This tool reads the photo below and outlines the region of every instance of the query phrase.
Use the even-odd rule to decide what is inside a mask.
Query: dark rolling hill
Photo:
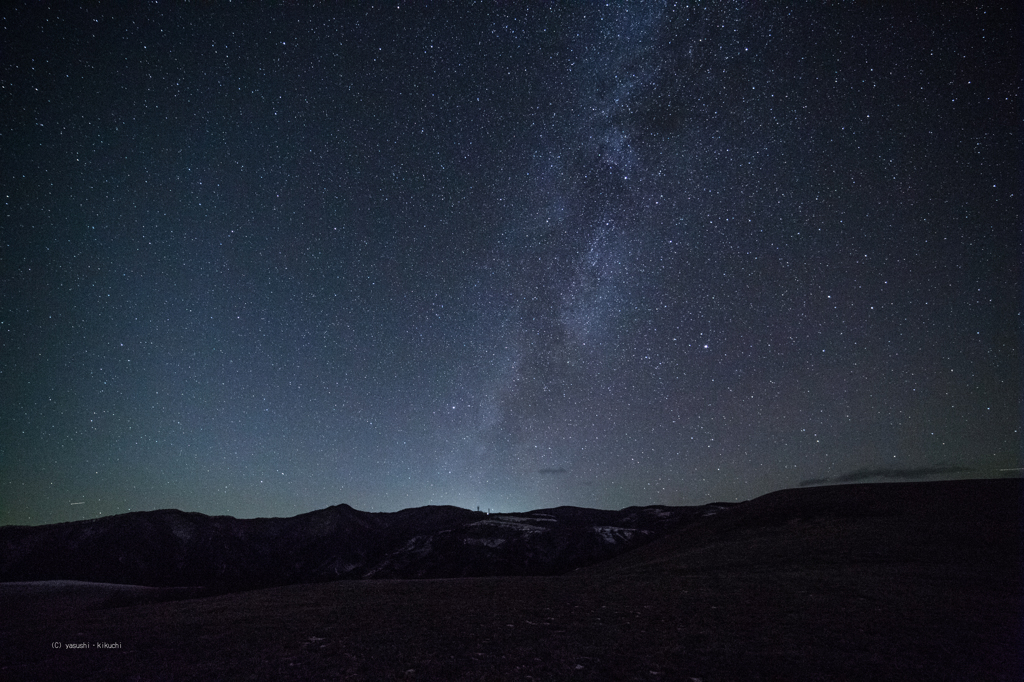
[[[781,490],[740,504],[677,529],[635,551],[585,570],[596,572],[629,572],[752,570],[783,569],[787,567],[832,567],[865,564],[910,564],[978,567],[988,573],[995,571],[1020,579],[1024,550],[1024,479],[1008,479],[843,485]]]

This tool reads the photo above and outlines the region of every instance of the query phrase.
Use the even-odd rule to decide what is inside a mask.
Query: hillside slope
[[[750,569],[868,564],[976,565],[986,572],[1020,578],[1024,537],[1024,479],[984,479],[940,482],[859,484],[782,490],[731,507],[713,516],[704,517],[627,554],[584,570],[596,573],[618,572],[705,571],[731,568]]]

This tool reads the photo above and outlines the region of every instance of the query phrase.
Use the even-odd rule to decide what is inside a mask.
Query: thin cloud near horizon
[[[876,478],[904,480],[940,475],[971,472],[974,469],[955,466],[935,466],[937,467],[859,469],[840,476],[808,479],[801,481],[798,485],[802,487],[832,483],[846,483],[862,481]]]

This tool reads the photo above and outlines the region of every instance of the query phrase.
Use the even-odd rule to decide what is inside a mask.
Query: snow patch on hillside
[[[711,504],[706,506],[705,510],[700,516],[705,517],[713,516],[728,508],[728,507]]]
[[[611,544],[617,544],[620,542],[630,542],[636,534],[646,535],[651,533],[651,531],[633,529],[609,526],[595,526],[591,529],[604,541]]]
[[[498,528],[508,530],[515,530],[524,534],[530,534],[548,531],[544,528],[540,528],[529,523],[518,521],[524,517],[501,517],[495,520],[490,519],[479,521],[469,525],[469,526]],[[499,519],[518,519],[514,521],[502,520]]]

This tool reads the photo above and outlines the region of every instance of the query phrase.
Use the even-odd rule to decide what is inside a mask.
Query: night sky
[[[794,3],[499,3],[255,8],[253,3],[91,3],[84,10],[32,1],[0,9],[0,524],[41,524],[164,507],[243,517],[288,516],[341,503],[372,512],[435,504],[508,511],[567,505],[606,508],[742,500],[803,483],[1019,476],[1021,464],[1021,128],[1019,7],[962,3]]]

